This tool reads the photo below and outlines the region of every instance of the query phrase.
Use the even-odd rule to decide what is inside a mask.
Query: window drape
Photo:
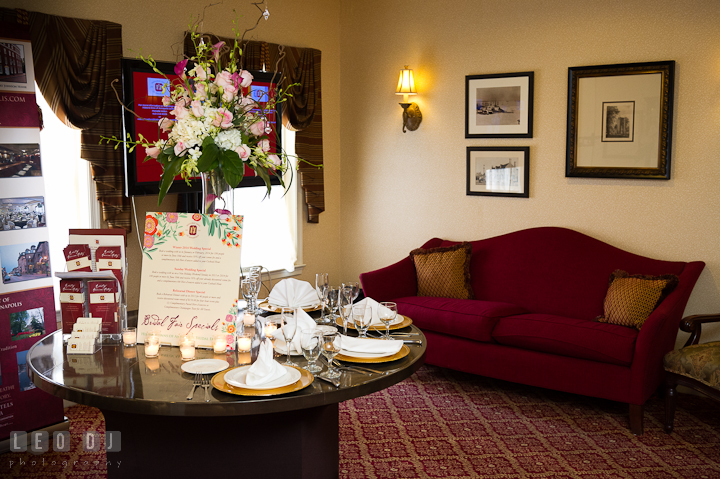
[[[43,96],[56,114],[65,124],[83,130],[81,136],[81,157],[89,161],[104,219],[110,227],[120,227],[130,231],[130,200],[124,196],[123,150],[107,144],[99,144],[101,136],[122,138],[121,108],[111,84],[117,79],[116,88],[120,89],[122,48],[121,25],[115,23],[62,17],[35,12],[28,13],[35,72],[35,79]]]
[[[293,96],[287,98],[283,114],[283,123],[296,131],[296,152],[299,157],[315,165],[323,165],[322,122],[321,68],[321,52],[315,49],[290,47],[258,41],[249,41],[243,44],[242,68],[248,70],[264,70],[270,72],[280,71],[284,78],[281,86],[284,90],[289,85],[296,83],[300,84],[289,90]],[[319,223],[319,213],[325,210],[323,169],[301,163],[299,167],[299,178],[307,207],[309,223]],[[188,32],[185,38],[184,47],[185,54],[188,58],[195,54],[195,47]],[[234,45],[234,38],[223,38],[212,35],[205,35],[204,41],[214,44],[220,41],[225,41],[227,45]],[[224,53],[223,63],[228,62],[228,53]]]

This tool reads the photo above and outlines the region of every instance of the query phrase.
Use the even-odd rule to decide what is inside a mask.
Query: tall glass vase
[[[233,214],[234,204],[234,195],[233,190],[230,185],[226,182],[221,173],[217,169],[209,172],[201,172],[203,201],[202,202],[202,213],[207,214],[214,213],[223,215],[224,214],[228,215]]]

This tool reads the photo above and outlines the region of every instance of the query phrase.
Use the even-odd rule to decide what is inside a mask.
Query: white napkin
[[[302,308],[311,307],[319,303],[318,295],[314,287],[308,282],[290,278],[282,280],[275,285],[268,298],[268,302],[273,306]]]
[[[296,316],[297,326],[295,334],[291,343],[291,348],[290,353],[294,351],[298,353],[302,353],[301,340],[301,332],[305,329],[314,329],[318,326],[313,319],[301,308],[296,308]],[[287,342],[282,331],[282,327],[274,332],[274,337],[277,339],[281,339],[286,342],[286,348],[287,346]]]
[[[267,339],[261,343],[257,359],[249,369],[246,376],[245,383],[250,386],[256,386],[268,383],[280,378],[286,374],[285,368],[274,360],[273,355],[273,348],[271,340]]]
[[[366,316],[369,314],[368,311],[372,310],[372,320],[369,326],[376,326],[380,325],[384,327],[384,323],[380,319],[378,311],[385,310],[389,309],[383,306],[372,298],[368,297],[354,304],[353,306],[362,305],[364,304],[366,308]],[[401,315],[397,314],[396,319]]]
[[[392,341],[375,339],[369,339],[353,337],[342,336],[341,345],[342,345],[342,349],[350,352],[369,353],[374,353],[391,355],[399,352],[403,345],[403,341],[397,340]]]

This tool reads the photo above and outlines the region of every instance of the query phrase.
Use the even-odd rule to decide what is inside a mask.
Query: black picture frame
[[[466,195],[481,196],[501,196],[508,197],[529,198],[529,147],[467,147],[466,180]]]
[[[533,130],[534,72],[509,73],[476,75],[466,75],[465,90],[465,138],[532,138]]]
[[[653,62],[571,67],[568,72],[568,101],[566,155],[566,177],[648,179],[668,180],[671,176],[671,153],[675,66],[675,61]]]

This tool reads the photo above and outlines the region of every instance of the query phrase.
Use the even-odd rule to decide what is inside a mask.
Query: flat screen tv
[[[158,128],[158,120],[165,117],[174,118],[170,113],[174,106],[164,106],[162,100],[164,85],[179,78],[174,73],[174,63],[166,62],[157,62],[157,67],[164,75],[156,73],[151,67],[141,60],[131,59],[122,59],[122,73],[124,104],[138,116],[123,110],[124,138],[129,133],[135,139],[139,133],[152,142],[168,136]],[[159,184],[163,168],[154,158],[144,162],[146,155],[144,147],[139,146],[131,153],[125,148],[125,196],[154,195],[159,194]],[[264,104],[269,94],[276,94],[277,90],[272,73],[251,71],[254,77],[251,87],[245,90],[243,94],[250,94],[259,103]],[[280,111],[268,113],[268,122],[273,129],[269,136],[271,152],[275,153],[281,148],[280,137],[278,133]],[[171,187],[168,193],[201,193],[199,177],[191,180],[190,186],[178,176]],[[264,186],[263,179],[254,176],[254,171],[246,167],[245,176],[238,187]],[[271,184],[279,184],[279,179],[271,177]],[[277,73],[276,80],[281,77]]]

